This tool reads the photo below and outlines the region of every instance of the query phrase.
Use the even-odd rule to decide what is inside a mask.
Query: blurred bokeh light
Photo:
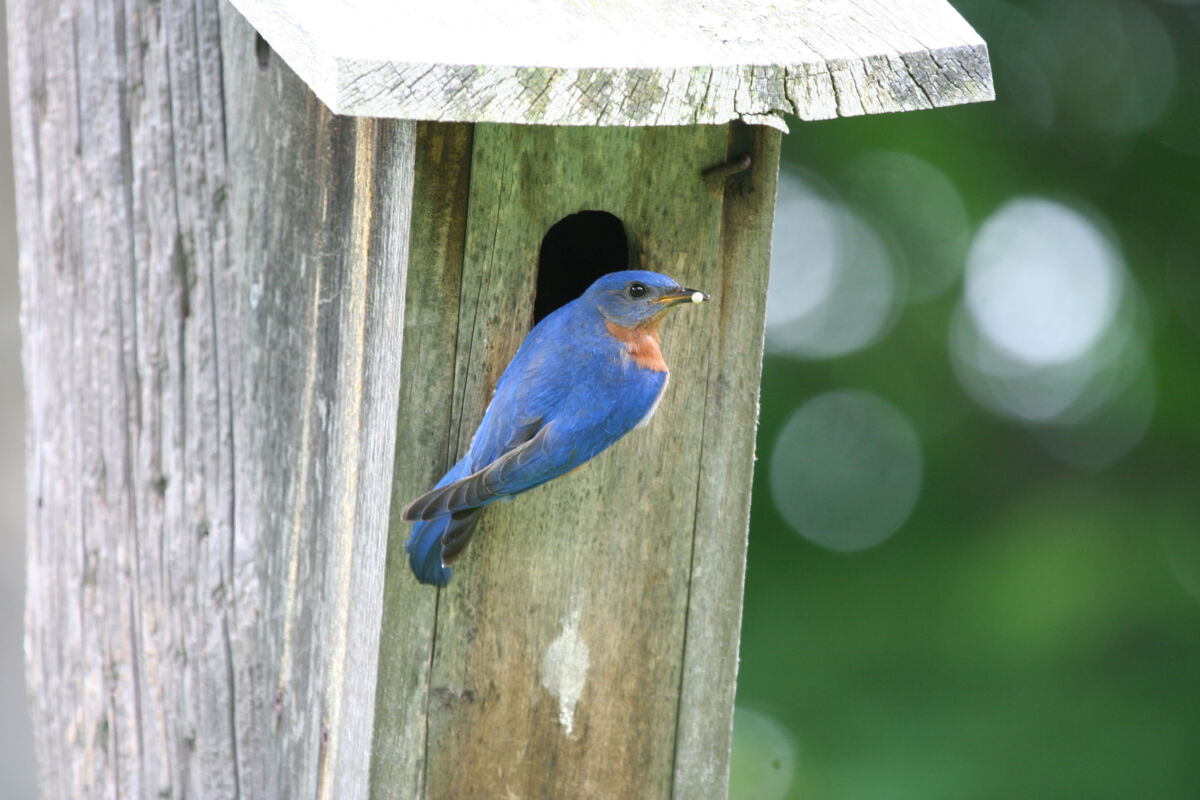
[[[784,519],[803,537],[834,551],[856,551],[875,546],[897,532],[912,510],[921,486],[922,464],[920,444],[911,425],[892,405],[869,393],[842,390],[824,393],[806,402],[791,415],[777,438],[769,467],[772,496]]]
[[[900,300],[900,288],[892,257],[871,224],[847,207],[811,177],[789,170],[780,175],[774,234],[771,277],[767,305],[767,347],[805,358],[828,358],[847,355],[876,341],[894,319]]]
[[[1010,89],[1000,102],[1048,136],[1078,136],[1093,133],[1125,135],[1143,132],[1162,119],[1176,94],[1178,68],[1174,40],[1153,7],[1157,5],[1126,0],[1041,0],[1021,3],[987,0],[960,4],[979,31],[994,31],[988,38],[998,87]]]
[[[878,225],[886,227],[899,243],[891,254],[903,263],[897,267],[907,278],[909,302],[920,302],[942,294],[954,286],[963,268],[963,259],[970,233],[966,211],[957,188],[937,167],[913,154],[899,151],[876,151],[866,153],[851,160],[841,177],[848,200]]]
[[[730,787],[733,796],[752,797],[758,800],[783,800],[791,787],[796,758],[796,748],[788,731],[773,717],[761,711],[737,707],[734,716],[733,741],[731,759],[735,783]]]
[[[1005,204],[984,222],[974,239],[967,259],[966,304],[974,326],[997,348],[1030,367],[1057,364],[1078,359],[1096,343],[1112,321],[1123,287],[1124,269],[1118,253],[1086,218],[1062,204],[1039,198],[1018,198]]]
[[[988,217],[974,239],[967,260],[965,300],[952,321],[950,343],[953,363],[965,390],[985,408],[1033,425],[1036,440],[1056,457],[1079,466],[1102,467],[1125,455],[1146,433],[1153,413],[1156,389],[1148,355],[1147,312],[1116,245],[1084,215],[1063,204],[1043,198],[1014,198]]]

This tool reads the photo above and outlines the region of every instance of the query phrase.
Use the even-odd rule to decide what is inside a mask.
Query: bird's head
[[[680,286],[674,279],[660,273],[641,270],[626,270],[607,274],[595,281],[584,294],[608,322],[627,328],[655,325],[670,307],[683,303],[699,303],[709,299],[709,295],[701,291]]]

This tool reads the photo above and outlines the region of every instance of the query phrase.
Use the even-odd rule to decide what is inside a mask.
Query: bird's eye
[[[627,291],[630,297],[635,298],[639,298],[646,294],[646,286],[641,283],[635,282],[630,284]]]

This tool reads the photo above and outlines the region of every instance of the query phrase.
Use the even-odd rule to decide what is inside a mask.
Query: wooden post
[[[422,5],[398,26],[391,1],[341,6],[273,0],[235,0],[266,40],[222,0],[45,3],[11,0],[8,12],[29,435],[27,663],[42,798],[717,797],[726,789],[769,242],[782,110],[807,118],[983,100],[992,91],[983,42],[940,0],[823,0],[782,17],[773,46],[735,9],[704,10],[685,27],[670,13],[627,20],[627,3],[587,10],[522,0],[509,17],[436,18],[456,4]],[[656,419],[579,471],[490,512],[447,590],[418,586],[408,572],[396,509],[432,483],[465,446],[501,370],[530,326],[541,239],[556,221],[581,210],[609,211],[625,224],[634,264],[667,272],[712,292],[716,303],[677,311],[663,328],[672,381]],[[495,35],[494,26],[540,24],[542,8],[556,21],[599,37],[544,52],[598,64],[584,45],[615,57],[616,67],[522,68],[487,42],[537,41]],[[729,184],[704,180],[701,171],[749,151],[752,168]],[[665,42],[662,69],[621,66],[648,58],[644,38]],[[441,59],[430,63],[430,34],[457,29]],[[457,59],[465,42],[496,59],[472,67]],[[422,57],[406,63],[384,51],[397,41]],[[715,66],[693,61],[712,47],[726,48]]]
[[[144,2],[121,6],[80,2],[65,9],[19,0],[8,6],[29,419],[27,655],[41,793],[44,798],[280,797],[363,797],[369,768],[375,667],[397,408],[414,124],[334,117],[278,60],[259,67],[255,32],[228,6]]]

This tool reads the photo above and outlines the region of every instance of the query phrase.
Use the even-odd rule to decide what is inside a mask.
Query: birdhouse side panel
[[[228,280],[238,316],[228,335],[237,337],[236,382],[245,397],[234,412],[237,529],[230,550],[254,561],[235,575],[257,579],[258,596],[234,595],[239,621],[254,631],[257,662],[244,669],[233,661],[237,697],[253,698],[254,708],[235,717],[248,732],[239,779],[242,794],[270,797],[360,798],[366,795],[370,761],[397,407],[413,172],[415,123],[333,116],[278,57],[260,58],[253,30],[236,14],[222,15],[222,56],[230,172]]]

